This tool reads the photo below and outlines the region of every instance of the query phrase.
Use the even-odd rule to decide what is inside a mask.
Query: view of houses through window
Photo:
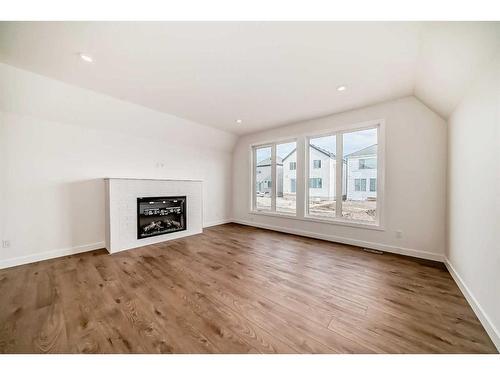
[[[256,165],[255,176],[255,207],[260,210],[271,210],[272,181],[271,164],[271,158],[272,150],[271,146],[268,146],[255,149],[255,161]]]
[[[377,192],[376,193],[377,177],[377,128],[370,129],[346,133],[343,134],[343,158],[345,163],[346,189],[346,193],[343,197],[342,208],[342,217],[348,219],[359,221],[375,222],[376,218]]]
[[[308,161],[305,172],[307,177],[306,192],[306,216],[325,218],[340,218],[360,222],[375,222],[377,209],[378,172],[377,163],[378,127],[355,131],[339,132],[331,135],[309,138],[307,143]],[[255,172],[255,194],[254,207],[258,210],[268,210],[286,214],[295,214],[297,206],[297,141],[292,141],[254,148]],[[337,155],[337,148],[342,148],[342,156]],[[342,182],[337,186],[337,172]],[[341,172],[336,170],[341,167]]]
[[[275,154],[276,175],[273,177],[272,158],[272,146],[259,147],[255,149],[255,160],[256,164],[255,171],[255,207],[259,210],[271,210],[273,196],[275,193],[276,212],[292,214],[296,213],[296,141],[276,145]],[[273,188],[275,182],[276,189]]]
[[[311,138],[309,141],[309,193],[308,195],[309,215],[325,217],[335,217],[336,205],[335,183],[336,179],[336,135],[323,136],[325,137]]]
[[[277,183],[276,211],[286,213],[296,213],[296,141],[279,144],[276,145],[277,165],[276,171],[278,184]]]

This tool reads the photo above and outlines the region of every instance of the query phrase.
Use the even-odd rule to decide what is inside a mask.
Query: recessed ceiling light
[[[86,54],[82,53],[79,54],[80,58],[86,62],[91,63],[94,61],[92,57]]]
[[[236,122],[237,124],[241,124],[243,121],[241,119],[237,119]]]
[[[341,92],[346,90],[347,87],[344,85],[339,86],[337,87],[337,91]]]

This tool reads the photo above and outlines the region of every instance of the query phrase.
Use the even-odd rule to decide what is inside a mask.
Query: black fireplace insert
[[[137,238],[142,239],[165,234],[186,230],[187,226],[186,221],[186,196],[174,196],[170,197],[147,197],[137,198]]]

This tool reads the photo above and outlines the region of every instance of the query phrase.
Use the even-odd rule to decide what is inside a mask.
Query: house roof
[[[293,149],[293,150],[289,152],[289,154],[285,156],[282,160],[284,161],[296,151],[296,148]]]
[[[322,153],[331,158],[335,158],[335,154],[328,151],[318,146],[311,144],[310,145],[311,147]],[[289,154],[282,159],[283,162],[286,159],[296,151],[296,148],[294,148]]]
[[[354,152],[345,156],[345,158],[356,157],[376,155],[377,153],[377,144],[374,144]],[[310,144],[311,147],[320,152],[331,158],[335,158],[335,154],[316,145]],[[295,152],[297,151],[295,147],[289,154],[282,159],[278,157],[278,165],[282,165],[285,160]],[[270,165],[270,158],[267,158],[259,163],[258,166],[265,166]]]
[[[331,152],[313,144],[310,144],[310,148],[311,147],[324,154],[327,156],[332,157],[330,158],[335,158],[335,154]]]
[[[261,161],[257,164],[258,167],[269,166],[271,165],[271,158],[267,158]],[[277,157],[277,165],[283,165],[283,159],[279,157]]]
[[[377,144],[375,144],[370,146],[369,146],[362,149],[354,152],[345,156],[345,158],[355,157],[366,156],[376,155],[377,153]]]

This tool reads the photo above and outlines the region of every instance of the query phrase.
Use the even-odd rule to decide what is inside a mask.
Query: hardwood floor
[[[207,228],[203,234],[110,255],[101,250],[0,270],[0,352],[7,353],[365,353],[496,353],[495,348],[444,266],[390,254],[379,255],[363,252],[359,248],[233,224]]]

